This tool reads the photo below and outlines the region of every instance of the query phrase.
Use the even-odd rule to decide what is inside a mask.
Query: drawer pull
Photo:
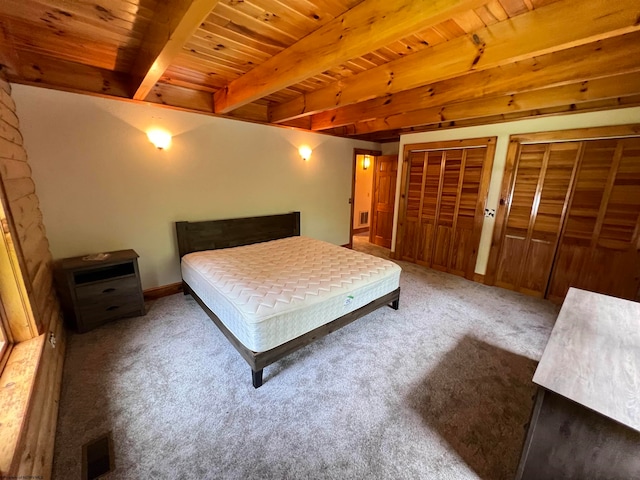
[[[106,309],[108,311],[113,311],[119,308],[119,306],[111,306]]]
[[[102,291],[102,293],[110,293],[115,291],[117,289],[113,288],[107,288]]]

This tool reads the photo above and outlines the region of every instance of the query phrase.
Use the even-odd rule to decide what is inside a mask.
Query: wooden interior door
[[[548,298],[560,302],[565,296],[570,286],[633,300],[640,300],[640,138],[594,140],[584,142],[584,152],[578,166],[574,190],[569,203],[567,216],[548,292]]]
[[[398,157],[395,155],[375,156],[374,165],[373,180],[372,203],[372,215],[369,242],[374,244],[389,248],[391,247],[392,236],[398,163]]]
[[[514,172],[512,177],[506,217],[499,253],[495,282],[497,286],[514,290],[544,298],[565,213],[565,206],[569,197],[576,163],[582,150],[582,144],[578,142],[565,142],[563,143],[519,145]]]
[[[473,279],[483,219],[483,213],[493,159],[495,138],[455,142],[446,142],[405,146],[406,161],[403,178],[397,249],[399,258],[429,267]]]

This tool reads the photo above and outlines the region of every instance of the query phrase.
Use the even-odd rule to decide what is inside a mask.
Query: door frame
[[[376,162],[376,157],[382,155],[382,152],[378,150],[363,149],[354,147],[352,165],[352,178],[351,195],[349,199],[350,207],[349,241],[345,246],[348,248],[353,248],[353,226],[355,203],[356,171],[357,173],[357,155],[370,155],[374,157],[373,164],[370,168],[374,167]],[[370,215],[370,226],[371,224],[371,213]]]

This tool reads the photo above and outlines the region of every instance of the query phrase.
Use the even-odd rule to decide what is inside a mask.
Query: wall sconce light
[[[364,155],[363,164],[363,170],[367,170],[369,168],[370,164],[370,156],[368,155]]]
[[[153,144],[160,150],[169,148],[172,139],[171,134],[166,131],[158,129],[152,129],[147,132],[148,140]]]
[[[312,150],[309,146],[305,145],[304,145],[299,148],[299,153],[301,157],[304,161],[308,161],[311,155],[312,151]]]

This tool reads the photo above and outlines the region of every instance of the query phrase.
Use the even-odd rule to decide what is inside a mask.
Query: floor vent
[[[369,212],[370,211],[361,211],[360,214],[360,225],[364,225],[368,224]]]
[[[113,452],[111,434],[110,432],[105,435],[89,442],[82,447],[82,480],[94,480],[108,473],[114,469]]]

